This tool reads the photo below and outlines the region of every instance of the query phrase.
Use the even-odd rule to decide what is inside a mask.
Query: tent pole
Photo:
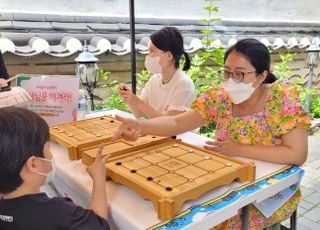
[[[129,0],[130,16],[130,29],[131,47],[131,78],[132,92],[135,93],[136,93],[136,57],[135,38],[135,23],[134,4],[134,0]]]

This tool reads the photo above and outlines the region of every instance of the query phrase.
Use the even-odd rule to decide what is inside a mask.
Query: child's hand
[[[5,79],[1,78],[0,79],[0,88],[3,87],[7,86],[8,84]]]
[[[93,180],[99,179],[103,178],[101,179],[105,180],[106,174],[106,170],[105,163],[107,160],[109,156],[110,155],[107,155],[103,157],[101,156],[104,145],[102,143],[97,150],[96,158],[94,163],[87,167],[87,171],[90,176]]]

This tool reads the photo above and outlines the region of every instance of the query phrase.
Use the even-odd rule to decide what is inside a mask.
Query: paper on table
[[[271,197],[268,198],[260,202],[255,202],[253,203],[258,210],[267,218],[268,218],[285,203],[288,199],[292,197],[299,187],[301,182],[301,180],[304,174],[305,173],[302,169],[299,173],[299,181]]]

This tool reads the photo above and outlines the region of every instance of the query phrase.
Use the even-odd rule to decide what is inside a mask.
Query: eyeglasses
[[[245,72],[237,71],[231,72],[227,70],[223,70],[223,80],[225,81],[229,79],[231,77],[235,82],[239,83],[243,81],[246,74],[254,73],[257,71]]]

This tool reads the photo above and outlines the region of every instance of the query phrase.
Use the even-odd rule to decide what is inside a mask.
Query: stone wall
[[[19,57],[6,52],[4,56],[10,76],[23,73],[26,74],[43,74],[74,75],[74,71],[75,67],[74,56],[66,58],[56,58],[44,54],[39,56],[25,58]],[[98,63],[99,67],[111,73],[110,76],[110,81],[116,80],[120,82],[124,82],[130,84],[131,80],[130,63],[130,54],[122,56],[117,56],[109,53],[104,55],[99,56],[99,61]],[[294,61],[290,65],[292,72],[291,76],[295,76],[298,75],[302,77],[307,77],[308,69],[305,62],[305,53],[301,50],[292,50],[294,57]],[[315,69],[316,78],[315,76],[313,87],[320,90],[320,69],[319,67]],[[138,53],[137,58],[137,72],[140,72],[144,67],[144,56]],[[110,92],[110,91],[104,88],[102,89],[96,89],[95,94],[102,98],[106,98]],[[281,50],[277,52],[273,51],[272,58],[272,64],[278,63],[280,61],[279,56],[279,52],[288,52],[288,50]]]

